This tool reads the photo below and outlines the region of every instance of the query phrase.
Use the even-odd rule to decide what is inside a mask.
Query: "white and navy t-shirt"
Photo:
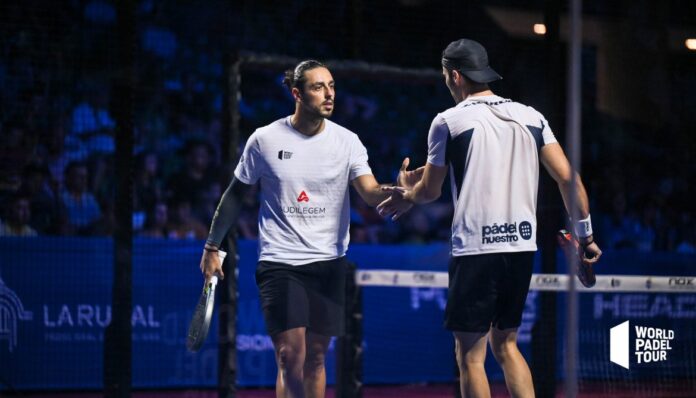
[[[532,108],[495,95],[470,97],[457,105],[437,115],[431,125],[428,140],[428,162],[437,166],[449,165],[454,205],[451,248],[453,256],[457,256],[504,252],[536,251],[536,210],[539,174],[539,152],[542,146],[557,141],[544,117]]]
[[[349,182],[360,176],[372,173],[368,163],[367,151],[356,134],[328,120],[322,132],[310,137],[302,134],[292,127],[289,116],[256,130],[249,138],[234,174],[242,183],[253,184],[260,180],[261,194],[259,221],[259,260],[279,262],[292,265],[300,265],[312,262],[330,260],[345,255],[349,241],[350,209],[349,204]]]

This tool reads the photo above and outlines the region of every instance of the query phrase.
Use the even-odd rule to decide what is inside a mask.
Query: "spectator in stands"
[[[8,206],[6,209],[6,215],[3,220],[0,220],[0,236],[7,236],[30,237],[36,236],[39,234],[28,224],[31,217],[31,211],[29,198],[20,194],[15,194],[9,201]]]
[[[30,201],[31,213],[30,225],[42,234],[53,232],[53,229],[56,225],[58,213],[56,196],[50,184],[50,173],[46,165],[30,164],[24,168],[21,188],[20,189],[21,194],[27,197]]]
[[[676,252],[680,253],[691,254],[696,254],[696,232],[693,227],[691,230],[686,232],[683,240],[677,245]]]
[[[47,167],[50,173],[48,178],[53,186],[54,192],[58,192],[58,187],[63,186],[64,180],[64,170],[65,166],[69,161],[66,155],[65,146],[65,134],[67,122],[59,121],[47,131],[47,135],[41,139],[42,150],[44,157],[43,162]]]
[[[197,217],[203,224],[207,224],[211,221],[217,207],[218,201],[222,194],[222,189],[219,182],[213,182],[205,192],[201,199],[198,212]]]
[[[155,238],[166,238],[169,236],[168,221],[168,208],[166,203],[160,201],[154,204],[148,211],[145,220],[145,228],[138,234],[139,236]]]
[[[626,194],[622,191],[615,194],[611,203],[611,212],[607,217],[603,217],[602,234],[607,243],[608,247],[615,249],[635,248],[635,244],[634,237],[636,221],[628,212],[627,205]]]
[[[78,234],[83,235],[92,233],[94,227],[101,217],[102,213],[99,205],[96,199],[92,193],[88,191],[88,171],[86,165],[80,162],[70,162],[65,169],[65,188],[60,195],[60,202],[63,210],[66,217],[68,234]]]
[[[24,165],[32,152],[27,143],[25,127],[18,121],[9,121],[0,127],[0,203],[2,203],[2,199],[11,197],[19,189],[21,182],[21,172]]]
[[[116,125],[108,110],[109,92],[103,87],[98,87],[94,83],[92,87],[86,88],[81,102],[72,111],[72,129],[66,139],[66,147],[69,159],[75,161],[84,161],[96,153],[111,154],[115,151],[115,145],[113,134]]]
[[[167,189],[169,199],[173,199],[179,202],[183,200],[189,203],[194,216],[202,220],[206,218],[206,199],[214,183],[219,183],[211,168],[211,158],[213,154],[212,148],[207,142],[199,140],[189,141],[185,148],[185,164],[182,170],[172,176],[169,180]]]
[[[145,213],[149,209],[153,209],[157,203],[163,199],[162,184],[159,172],[159,159],[156,153],[147,151],[139,155],[136,162],[136,168],[134,186],[134,213]]]
[[[675,250],[679,253],[683,253],[696,254],[696,224],[693,217],[690,213],[684,212],[681,215],[679,228],[681,236]]]
[[[654,203],[650,202],[651,203],[645,203],[642,209],[642,213],[640,219],[635,224],[635,245],[637,250],[643,252],[651,252],[654,248],[656,237],[656,231],[655,227],[657,214],[657,209]]]
[[[191,203],[184,197],[174,199],[171,204],[171,218],[168,230],[168,237],[175,239],[197,239],[201,240],[207,238],[208,230],[192,213],[192,208]]]
[[[430,242],[434,237],[433,221],[428,216],[427,212],[419,207],[417,207],[407,214],[402,222],[405,224],[405,228],[402,228],[402,234],[399,240],[404,243],[411,244],[424,244]]]

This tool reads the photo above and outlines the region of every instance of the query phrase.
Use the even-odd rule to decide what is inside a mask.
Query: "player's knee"
[[[304,361],[302,351],[295,348],[289,345],[281,345],[277,351],[277,357],[278,367],[283,370],[289,370],[296,369],[301,366]]]
[[[304,365],[305,373],[309,372],[310,373],[315,373],[323,371],[325,364],[325,353],[319,350],[315,351],[309,351],[306,356]]]
[[[464,356],[462,360],[458,360],[458,364],[459,368],[461,371],[465,371],[469,369],[478,368],[483,368],[484,366],[485,361],[475,357],[470,357]]]
[[[461,349],[461,345],[457,345],[455,348],[455,353],[456,359],[460,369],[463,371],[470,368],[479,366],[483,366],[485,361],[485,350],[483,356],[474,349],[465,350]]]
[[[491,339],[490,343],[493,354],[496,359],[500,362],[505,361],[513,355],[515,355],[518,351],[517,345],[515,340],[505,339]]]

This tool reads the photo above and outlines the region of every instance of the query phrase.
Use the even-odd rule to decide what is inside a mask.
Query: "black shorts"
[[[259,261],[255,275],[260,294],[260,299],[268,334],[272,336],[283,331],[299,327],[305,327],[311,332],[327,336],[338,336],[344,333],[344,312],[346,273],[349,261],[344,257],[332,260],[316,262],[297,266],[274,262]]]
[[[517,252],[513,253],[499,253],[452,257],[449,266],[449,283],[448,298],[445,313],[445,328],[452,331],[485,333],[493,326],[500,330],[519,327],[528,292],[533,268],[534,252]]]

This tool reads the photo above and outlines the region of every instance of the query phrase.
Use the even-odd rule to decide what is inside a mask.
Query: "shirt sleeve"
[[[427,162],[436,166],[446,166],[446,146],[450,132],[445,120],[440,113],[432,121],[428,136],[428,153]]]
[[[350,173],[349,178],[351,182],[354,179],[363,175],[372,174],[371,168],[368,163],[368,155],[365,147],[355,134],[354,137],[349,161]]]
[[[262,174],[264,166],[264,162],[256,132],[249,137],[246,143],[244,150],[234,172],[235,177],[240,181],[251,186],[258,181]]]
[[[544,117],[540,115],[541,119],[542,127],[542,133],[543,145],[547,145],[548,144],[557,142],[557,141],[553,132],[550,127],[548,122]]]

